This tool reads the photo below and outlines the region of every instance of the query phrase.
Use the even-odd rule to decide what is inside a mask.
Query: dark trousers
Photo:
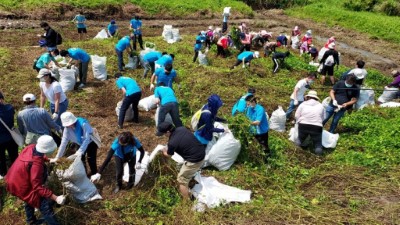
[[[86,84],[87,79],[88,67],[90,60],[87,62],[80,62],[79,65],[79,74],[80,84]]]
[[[269,155],[268,137],[268,132],[267,132],[263,134],[259,134],[255,135],[256,140],[263,146],[263,150],[266,155]]]
[[[240,60],[237,60],[235,64],[232,66],[235,67],[239,65],[244,61]],[[245,59],[245,63],[248,63],[250,61],[246,60]]]
[[[244,50],[249,51],[250,51],[251,47],[251,45],[249,44],[242,44],[240,48],[239,54],[243,52]]]
[[[123,127],[124,120],[126,112],[129,108],[130,105],[132,105],[132,109],[134,114],[133,122],[138,123],[138,115],[139,113],[138,108],[138,104],[141,97],[141,92],[137,92],[133,94],[125,97],[123,100],[119,114],[118,125],[121,127]]]
[[[7,150],[9,158],[11,164],[9,165],[11,166],[18,156],[18,146],[15,142],[14,140],[10,140],[10,141],[0,144],[0,174],[1,176],[5,176],[7,172],[7,169],[5,151]]]
[[[302,147],[305,147],[304,142],[308,136],[310,136],[314,144],[315,148],[315,153],[319,155],[322,154],[322,135],[323,127],[319,126],[311,125],[307,124],[303,124],[299,123],[298,130],[298,137]]]
[[[225,33],[227,31],[228,27],[228,26],[227,22],[223,22],[222,25],[222,33]]]
[[[129,184],[134,183],[135,179],[135,171],[136,157],[134,156],[130,157],[132,158],[124,159],[119,158],[121,157],[115,156],[114,156],[116,168],[116,175],[117,185],[120,187],[122,187],[122,180],[124,168],[124,163],[126,163],[127,161],[129,168]]]
[[[226,57],[226,54],[223,47],[219,45],[217,45],[217,56],[221,55],[222,57]]]
[[[179,108],[178,103],[174,102],[170,102],[160,106],[158,117],[158,124],[160,124],[165,121],[165,118],[168,113],[170,114],[175,127],[181,127],[182,125],[182,123],[179,116]]]
[[[272,60],[274,65],[273,66],[273,73],[276,73],[277,72],[279,68],[279,64],[283,64],[284,63],[284,59],[278,58],[274,58],[273,56]]]
[[[136,49],[136,43],[138,40],[141,49],[143,50],[144,49],[143,46],[142,34],[134,34],[133,44],[133,48],[136,52],[137,47]]]
[[[193,57],[193,62],[196,62],[197,58],[199,54],[199,50],[195,50],[194,59]]]
[[[121,51],[115,50],[117,55],[118,61],[118,68],[121,72],[122,71],[124,66],[123,57],[123,51]]]
[[[207,37],[205,43],[205,47],[209,49],[211,48],[211,43],[212,45],[211,41],[211,37]]]
[[[96,163],[97,155],[97,151],[98,147],[96,143],[92,141],[88,146],[86,150],[85,154],[82,155],[82,158],[81,158],[84,165],[86,171],[87,171],[86,166],[86,158],[87,156],[88,163],[91,171],[90,175],[93,175],[97,173],[97,161]]]
[[[53,207],[54,202],[52,200],[45,198],[41,198],[40,206],[39,209],[44,219],[48,225],[57,225],[59,224],[54,214]],[[26,218],[27,216],[26,222],[29,224],[41,224],[45,221],[39,222],[36,217],[34,207],[30,206],[26,203],[25,204],[25,208]]]

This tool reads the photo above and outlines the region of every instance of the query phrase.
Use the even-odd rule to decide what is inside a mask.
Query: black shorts
[[[329,76],[333,76],[334,74],[334,66],[328,66],[324,65],[321,72],[321,75],[325,75],[327,74]]]
[[[87,32],[86,28],[77,28],[79,34],[80,33],[87,33]]]

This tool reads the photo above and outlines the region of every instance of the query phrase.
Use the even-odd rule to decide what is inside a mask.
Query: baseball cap
[[[167,122],[163,122],[159,124],[157,134],[156,132],[156,136],[161,136],[167,132],[168,131],[170,131],[173,127],[173,125],[171,123]]]
[[[38,72],[37,78],[39,78],[39,79],[45,76],[50,75],[51,77],[51,71],[47,69],[43,68],[41,70],[40,68],[39,74]]]
[[[36,98],[34,94],[28,93],[23,96],[23,100],[24,102],[28,102],[36,100]]]

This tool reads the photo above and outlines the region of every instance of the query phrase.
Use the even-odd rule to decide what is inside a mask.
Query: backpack
[[[201,109],[197,111],[193,116],[191,120],[191,125],[193,130],[196,131],[204,126],[204,125],[200,127],[198,127],[198,124],[201,116],[203,112],[208,113],[212,114],[211,113],[211,111],[207,110],[203,110]]]
[[[61,34],[57,32],[56,33],[56,45],[61,45],[63,40]]]
[[[330,55],[330,57],[329,55],[325,61],[324,65],[327,66],[333,66],[335,62],[333,55]]]

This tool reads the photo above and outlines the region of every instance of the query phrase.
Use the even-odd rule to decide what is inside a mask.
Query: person
[[[248,28],[245,22],[240,22],[238,27],[240,31],[240,33],[246,33],[248,30]]]
[[[161,67],[165,67],[167,64],[171,64],[172,66],[175,56],[174,54],[168,54],[167,52],[163,52],[162,55],[163,56],[156,61],[155,62],[155,70],[156,70]]]
[[[202,45],[206,40],[206,33],[205,31],[201,31],[196,37],[195,43],[194,46],[194,52],[193,63],[196,62],[197,58],[202,47]]]
[[[202,110],[202,112],[198,124],[198,129],[194,134],[197,139],[204,145],[207,145],[209,141],[211,141],[213,136],[213,132],[220,133],[225,132],[225,130],[220,128],[215,128],[214,126],[214,122],[225,122],[225,120],[221,118],[217,117],[218,110],[223,104],[223,103],[219,96],[215,94],[212,94],[208,99],[208,103],[203,106],[201,110]]]
[[[273,68],[273,73],[276,73],[279,67],[279,63],[283,64],[286,57],[288,57],[290,54],[290,52],[288,51],[284,53],[278,52],[274,52],[272,55],[272,60],[274,65]]]
[[[269,56],[271,52],[275,52],[276,51],[276,47],[278,47],[277,42],[266,42],[264,45],[264,57],[268,57]]]
[[[256,92],[254,88],[248,88],[248,89],[247,93],[240,98],[235,104],[232,109],[232,116],[234,116],[239,113],[244,113],[246,111],[247,107],[246,101],[245,100],[247,96],[254,96],[255,92]]]
[[[350,74],[352,74],[356,76],[356,84],[361,86],[364,82],[365,79],[367,75],[367,72],[365,68],[364,70],[365,62],[362,60],[358,60],[356,63],[356,68],[349,70],[344,73],[341,78],[343,80],[345,80],[347,75]]]
[[[394,78],[393,82],[389,84],[386,87],[385,85],[385,89],[390,88],[400,88],[400,72],[397,70],[393,70],[391,73],[393,78]]]
[[[133,52],[130,40],[134,38],[133,34],[130,36],[125,36],[120,39],[115,46],[116,56],[117,54],[118,60],[118,68],[120,72],[124,71],[123,52],[123,51],[127,50],[128,55],[132,55]]]
[[[144,48],[143,49],[142,31],[142,22],[139,17],[139,16],[136,15],[135,18],[130,21],[130,29],[134,30],[133,31],[133,48],[136,52],[136,43],[138,40],[141,49],[143,50]]]
[[[360,89],[355,83],[356,79],[354,75],[349,75],[345,81],[340,81],[335,84],[330,92],[331,101],[326,108],[326,116],[323,122],[324,126],[333,115],[333,119],[329,131],[330,133],[334,133],[339,121],[344,115],[347,110],[352,108],[353,104],[356,103],[360,93]]]
[[[52,135],[52,129],[60,134],[62,133],[62,127],[55,123],[52,119],[50,115],[46,110],[42,108],[38,108],[35,103],[36,103],[36,96],[30,93],[28,93],[23,96],[23,102],[25,106],[18,114],[17,118],[17,122],[20,133],[25,137],[25,142],[27,145],[36,143],[38,138],[43,135],[51,135],[59,147],[61,140],[57,135]]]
[[[235,64],[230,68],[233,69],[237,66],[241,64],[242,64],[242,68],[245,68],[246,65],[250,66],[250,62],[255,58],[259,58],[259,52],[257,51],[253,52],[249,51],[244,51],[237,56],[237,60]]]
[[[223,18],[222,29],[222,33],[225,33],[228,29],[228,23],[229,13],[223,13]]]
[[[173,69],[172,64],[166,64],[165,67],[158,68],[154,73],[151,78],[150,86],[150,90],[153,90],[154,88],[154,82],[157,85],[162,82],[167,86],[171,88],[172,90],[173,86],[173,82],[177,80],[177,75],[175,70]]]
[[[166,135],[169,139],[166,147],[162,149],[163,155],[166,157],[170,157],[177,153],[184,159],[184,163],[182,165],[178,174],[177,179],[179,186],[179,191],[182,196],[185,200],[189,200],[190,196],[190,192],[188,186],[190,181],[200,169],[204,162],[205,154],[205,148],[194,136],[188,129],[183,126],[175,128],[171,123],[167,122],[162,122],[158,128],[157,136]]]
[[[38,35],[38,37],[41,37],[45,39],[45,44],[43,44],[47,47],[47,51],[51,51],[57,49],[57,44],[61,42],[63,40],[59,40],[61,37],[55,30],[51,28],[47,22],[41,22],[40,25],[40,27],[44,29],[47,32],[43,35]]]
[[[221,55],[224,59],[227,55],[227,51],[229,46],[230,46],[231,42],[231,35],[226,35],[228,36],[222,36],[222,37],[218,39],[217,46],[217,57]]]
[[[116,85],[122,92],[124,96],[124,97],[120,110],[118,120],[118,127],[119,129],[123,129],[123,125],[126,112],[132,104],[132,108],[134,115],[133,122],[138,124],[139,120],[139,117],[138,104],[142,94],[141,90],[139,86],[135,80],[129,77],[122,76],[122,74],[120,73],[116,73],[115,76],[116,81]]]
[[[315,72],[311,72],[307,77],[302,79],[298,81],[295,87],[293,92],[290,97],[290,103],[288,108],[286,112],[286,118],[289,119],[291,115],[291,114],[295,109],[298,106],[304,101],[304,95],[307,90],[311,88],[310,86],[311,86],[316,78],[317,74]]]
[[[77,26],[77,30],[79,35],[79,40],[81,40],[81,37],[82,33],[87,33],[87,28],[85,23],[86,21],[86,19],[84,15],[83,16],[81,10],[74,18],[72,21],[73,22],[75,22]]]
[[[111,20],[107,27],[107,33],[109,37],[113,37],[117,34],[118,28],[117,24],[116,26],[116,22],[115,20]]]
[[[0,179],[7,174],[7,164],[5,152],[7,150],[8,155],[11,165],[17,159],[18,155],[18,146],[7,129],[1,121],[0,124]],[[8,127],[10,129],[14,127],[14,118],[15,110],[11,104],[6,104],[5,101],[4,96],[2,92],[0,92],[0,118]]]
[[[295,119],[298,124],[298,136],[300,143],[301,148],[307,146],[305,142],[306,138],[310,136],[314,144],[315,150],[314,150],[317,155],[322,155],[322,138],[323,126],[322,124],[324,117],[325,110],[323,106],[319,101],[320,100],[318,96],[316,91],[310,90],[305,97],[305,101],[298,107],[295,113]]]
[[[91,181],[93,182],[100,179],[103,172],[113,156],[114,156],[115,165],[116,171],[116,177],[117,185],[113,192],[115,194],[119,192],[122,187],[122,180],[124,169],[124,163],[128,163],[129,169],[129,179],[127,189],[131,189],[135,183],[135,177],[136,169],[140,169],[142,160],[144,156],[145,152],[140,142],[130,131],[121,133],[112,143],[109,151],[106,158],[96,174],[91,176]],[[140,152],[140,157],[136,165],[136,154],[138,149]]]
[[[57,146],[52,137],[47,135],[43,135],[38,139],[37,144],[33,144],[26,146],[11,167],[6,176],[6,187],[8,192],[13,195],[24,201],[24,205],[26,217],[26,222],[29,224],[41,224],[45,222],[50,225],[58,225],[59,223],[56,218],[53,208],[54,200],[57,204],[64,205],[66,198],[64,195],[55,195],[49,188],[45,186],[47,178],[48,170],[45,162],[50,160],[47,157],[53,153]],[[35,215],[35,208],[41,212],[43,219],[37,219]]]
[[[214,35],[213,26],[209,26],[207,31],[206,32],[206,38],[205,43],[206,51],[208,51],[211,47],[212,44],[214,40]]]
[[[309,54],[310,54],[312,62],[311,60],[311,62],[314,63],[314,62],[317,58],[318,56],[318,52],[317,48],[313,45],[311,45],[309,50],[308,53]]]
[[[73,113],[67,111],[61,114],[61,119],[64,130],[62,136],[61,144],[58,150],[56,157],[50,160],[51,164],[57,162],[60,158],[64,156],[66,148],[68,143],[71,142],[78,146],[78,150],[72,155],[67,158],[74,160],[77,157],[81,157],[82,161],[86,171],[86,157],[87,157],[90,170],[90,175],[97,174],[97,161],[96,163],[98,145],[93,141],[93,129],[89,123],[89,121],[84,118],[80,117],[75,117]]]
[[[287,47],[287,39],[286,35],[282,34],[280,34],[276,39],[277,45],[278,47],[282,46]]]
[[[152,51],[150,52],[149,52],[144,55],[143,56],[143,65],[144,69],[143,78],[146,78],[148,72],[151,70],[152,75],[155,71],[155,62],[162,57],[162,53],[161,53],[157,51]]]
[[[87,79],[88,67],[90,60],[90,56],[87,52],[82,49],[78,48],[70,48],[67,50],[61,50],[59,54],[63,57],[67,57],[67,55],[70,59],[67,65],[67,67],[71,64],[74,59],[77,63],[78,63],[80,84],[79,84],[78,88],[82,88],[85,87]]]
[[[242,45],[241,46],[239,50],[239,54],[243,52],[244,51],[250,51],[251,47],[251,35],[247,32],[243,33],[241,33],[240,37],[240,41]]]
[[[54,49],[54,50],[44,53],[38,58],[35,64],[35,68],[38,73],[39,71],[44,68],[49,70],[53,69],[50,67],[50,62],[53,62],[57,67],[61,67],[58,63],[54,57],[60,54],[58,49]]]
[[[322,63],[321,78],[321,82],[324,86],[325,82],[325,78],[326,74],[330,77],[331,84],[334,85],[335,81],[334,76],[334,68],[335,64],[338,68],[339,64],[339,55],[337,51],[335,49],[335,43],[331,43],[328,47],[329,49],[324,54],[320,62],[321,65]]]
[[[172,88],[168,87],[164,82],[159,82],[157,88],[155,88],[154,93],[156,99],[156,103],[158,104],[160,108],[159,107],[158,119],[157,117],[158,123],[156,124],[160,124],[165,121],[166,115],[169,113],[171,117],[173,123],[175,127],[179,127],[183,125],[180,119],[178,102],[174,92]]]
[[[52,115],[52,119],[61,127],[61,121],[59,116],[67,110],[69,102],[59,82],[51,75],[51,71],[46,69],[41,69],[37,77],[41,80],[39,85],[41,93],[40,98],[40,108],[44,108],[46,99],[50,102],[50,111]]]
[[[312,35],[312,31],[311,30],[307,30],[305,35],[302,37],[301,42],[302,43],[306,42],[306,43],[308,47],[312,44],[313,39]]]
[[[293,30],[292,31],[292,36],[300,36],[301,34],[301,32],[298,26],[295,26]]]
[[[270,154],[270,152],[268,144],[268,137],[269,125],[268,121],[264,107],[257,103],[257,97],[255,97],[251,95],[250,95],[245,98],[245,99],[247,106],[247,110],[246,115],[247,117],[251,122],[250,132],[254,135],[256,139],[260,144],[263,148],[266,158],[268,158]]]
[[[382,95],[378,99],[378,104],[383,104],[381,103],[389,102],[394,99],[400,98],[400,90],[399,92],[400,86],[400,72],[397,70],[393,70],[391,73],[393,80],[391,83],[384,87],[384,91]],[[391,93],[388,96],[387,92]],[[390,88],[392,90],[386,90]]]
[[[329,44],[334,43],[335,43],[336,40],[334,36],[333,36],[331,37],[327,40],[327,41],[324,46],[325,48],[329,48]]]

